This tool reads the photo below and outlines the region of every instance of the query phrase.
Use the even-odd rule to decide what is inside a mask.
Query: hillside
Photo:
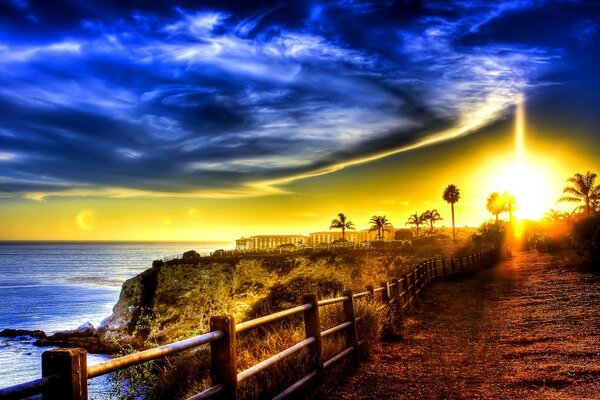
[[[402,275],[404,269],[419,258],[423,258],[420,251],[412,249],[396,249],[360,251],[340,249],[308,254],[294,253],[271,255],[216,257],[205,257],[192,260],[174,260],[163,265],[157,265],[124,283],[118,303],[114,306],[112,315],[105,320],[98,329],[101,338],[106,341],[143,347],[147,344],[163,343],[188,337],[207,331],[210,315],[231,314],[239,321],[274,311],[297,304],[298,298],[304,293],[315,292],[321,297],[338,294],[347,289],[363,289],[366,284],[373,284]],[[430,248],[425,253],[433,254]]]

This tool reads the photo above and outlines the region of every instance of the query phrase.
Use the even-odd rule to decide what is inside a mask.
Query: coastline
[[[111,315],[113,307],[118,299],[122,284],[128,279],[151,267],[153,260],[175,254],[180,254],[193,248],[209,251],[224,247],[227,243],[217,242],[94,242],[0,241],[0,288],[2,292],[0,299],[0,331],[6,328],[15,329],[39,329],[48,334],[76,328],[89,321],[96,327],[101,321]],[[7,372],[0,375],[0,386],[4,387],[37,378],[41,375],[41,352],[51,347],[36,347],[31,339],[0,338],[0,369]],[[99,362],[107,356],[91,356],[89,362]]]

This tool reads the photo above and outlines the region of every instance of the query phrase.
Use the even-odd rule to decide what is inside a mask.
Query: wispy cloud
[[[79,7],[77,21],[51,21],[44,10],[19,2],[43,27],[46,22],[53,36],[19,36],[28,22],[5,22],[12,27],[0,36],[0,137],[3,153],[12,155],[0,162],[1,191],[40,200],[46,196],[242,196],[281,193],[280,185],[467,134],[503,116],[519,93],[537,84],[544,71],[551,69],[561,53],[553,48],[506,42],[468,43],[463,39],[506,14],[540,6],[538,1],[515,1],[496,4],[466,1],[458,2],[430,2],[409,18],[395,20],[391,18],[398,6],[388,2],[348,2],[290,6],[282,3],[260,10],[166,8],[142,10],[107,8],[95,14]]]

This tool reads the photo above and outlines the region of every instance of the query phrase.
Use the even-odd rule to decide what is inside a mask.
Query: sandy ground
[[[413,314],[406,319],[403,340],[379,344],[372,359],[364,363],[359,371],[340,387],[333,399],[600,399],[600,273],[593,274],[578,266],[576,255],[550,255],[533,252],[522,252],[492,268],[460,281],[437,283],[428,288]]]

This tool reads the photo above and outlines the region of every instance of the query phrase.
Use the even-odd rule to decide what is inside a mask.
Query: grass
[[[343,251],[307,256],[288,254],[266,259],[241,257],[234,261],[161,266],[153,312],[139,321],[144,324],[138,329],[147,333],[147,342],[149,346],[180,340],[209,331],[209,316],[227,314],[234,315],[237,321],[253,318],[298,305],[302,294],[315,292],[319,298],[337,297],[345,290],[363,291],[366,284],[375,284],[400,276],[409,271],[418,260],[440,254],[450,257],[457,247],[448,244],[426,243],[418,247],[364,252]],[[131,374],[119,375],[127,382],[121,388],[122,399],[136,399],[134,388],[144,390],[144,398],[154,399],[169,398],[173,399],[186,398],[210,387],[209,349],[201,348],[170,357],[166,361],[154,363],[151,370],[135,370]],[[301,316],[295,316],[240,334],[238,338],[238,372],[256,364],[303,340],[305,335]],[[357,325],[361,359],[368,359],[374,345],[383,337],[394,340],[401,337],[402,323],[399,310],[391,308],[379,310],[380,303],[362,298],[355,300],[355,315],[364,317]],[[308,373],[307,351],[303,350],[242,383],[239,392],[242,399],[271,398]],[[321,331],[343,322],[342,304],[320,307]],[[323,339],[323,359],[327,360],[347,348],[345,334],[341,332]],[[333,384],[352,367],[346,360],[329,371],[326,380]],[[148,378],[147,372],[153,372],[156,377]]]
[[[125,400],[131,400],[142,397],[149,399],[185,399],[210,387],[210,351],[206,347],[192,350],[170,357],[165,362],[152,362],[120,371],[113,376],[114,385],[110,397]],[[305,336],[303,321],[300,314],[239,334],[237,344],[238,373],[270,357],[303,340]],[[270,399],[311,371],[308,355],[305,349],[277,363],[275,367],[269,368],[243,382],[239,389],[240,399]],[[357,324],[358,336],[362,342],[359,350],[361,359],[368,359],[373,345],[380,339],[389,316],[380,307],[381,303],[363,298],[355,301],[355,314],[363,319]],[[320,316],[321,330],[328,329],[345,321],[341,303],[320,307]],[[323,338],[322,345],[323,360],[328,360],[347,348],[345,331]],[[326,378],[329,383],[338,381],[352,366],[349,357],[327,371]],[[304,391],[301,396],[309,396],[310,392]]]

